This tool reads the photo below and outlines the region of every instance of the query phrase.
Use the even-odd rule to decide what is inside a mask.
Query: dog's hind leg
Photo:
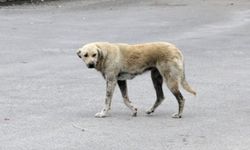
[[[173,77],[170,76],[166,81],[168,87],[172,93],[175,97],[178,103],[178,113],[173,114],[172,117],[175,118],[181,118],[182,116],[183,111],[185,102],[185,100],[182,95],[179,89],[179,80],[177,78]]]
[[[168,63],[165,62],[158,65],[157,67],[160,73],[163,77],[165,82],[166,82],[167,86],[172,93],[175,97],[178,103],[178,113],[173,114],[172,117],[175,118],[181,118],[182,116],[183,111],[185,102],[185,100],[182,95],[179,89],[179,84],[180,86],[182,72],[183,68],[181,64],[178,60],[172,60],[172,62],[168,62]]]
[[[175,118],[181,118],[182,116],[183,111],[185,102],[185,100],[179,90],[172,92],[176,98],[178,102],[178,106],[179,108],[178,113],[173,114],[172,117]]]
[[[153,113],[157,107],[161,104],[164,99],[164,94],[162,89],[163,79],[161,75],[158,70],[159,69],[154,68],[153,70],[152,68],[151,75],[151,76],[153,83],[156,93],[156,97],[157,97],[155,102],[154,105],[145,113],[149,114]]]
[[[136,116],[137,114],[137,108],[134,107],[132,103],[129,99],[128,97],[127,86],[126,80],[118,80],[117,82],[121,92],[123,99],[124,102],[127,107],[132,110],[133,113],[132,116]]]

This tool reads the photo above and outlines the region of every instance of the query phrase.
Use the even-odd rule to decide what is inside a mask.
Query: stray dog
[[[137,75],[139,75],[147,71],[151,71],[151,76],[156,93],[157,98],[153,106],[147,111],[147,115],[153,113],[157,107],[161,104],[164,99],[164,94],[162,90],[163,80],[178,101],[178,112],[172,115],[173,118],[181,118],[182,116],[185,101],[179,89],[180,84],[187,91],[195,95],[196,93],[189,85],[185,79],[184,66],[183,56],[180,50],[173,45],[169,43],[163,42],[156,42],[132,45],[120,43],[96,42],[94,43],[90,43],[85,45],[77,51],[77,55],[84,61],[88,68],[94,68],[100,72],[101,72],[103,76],[106,81],[106,94],[105,105],[103,109],[94,116],[99,117],[105,117],[111,108],[111,101],[112,97],[116,84],[118,84],[125,104],[128,108],[132,110],[133,116],[137,116],[137,108],[133,106],[132,102],[128,98],[126,79],[133,79]]]

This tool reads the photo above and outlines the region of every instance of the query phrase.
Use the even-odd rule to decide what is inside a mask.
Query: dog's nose
[[[88,68],[95,68],[95,65],[93,64],[88,64]]]

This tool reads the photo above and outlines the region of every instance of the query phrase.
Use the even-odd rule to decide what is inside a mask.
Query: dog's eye
[[[84,57],[88,57],[88,54],[85,54]]]
[[[92,57],[95,57],[96,55],[97,54],[93,54]]]

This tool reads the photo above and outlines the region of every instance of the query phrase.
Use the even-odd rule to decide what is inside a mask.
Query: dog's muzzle
[[[87,67],[90,68],[95,68],[95,64],[91,63],[92,64],[88,64]]]

